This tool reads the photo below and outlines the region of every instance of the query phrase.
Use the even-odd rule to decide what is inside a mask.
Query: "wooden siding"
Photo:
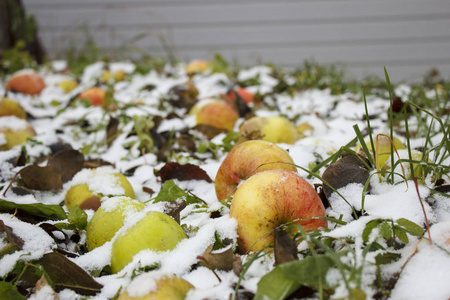
[[[28,12],[35,15],[39,23],[41,40],[54,57],[58,57],[69,47],[84,40],[83,25],[101,46],[110,51],[131,44],[152,55],[166,57],[169,48],[178,59],[186,61],[196,58],[210,58],[216,53],[220,53],[228,60],[236,60],[242,65],[252,65],[258,63],[272,62],[279,66],[294,68],[302,65],[305,60],[314,60],[322,64],[339,63],[347,66],[350,75],[360,77],[370,74],[383,75],[383,67],[386,65],[392,80],[414,79],[424,74],[431,68],[437,68],[445,78],[450,78],[450,0],[297,0],[272,1],[264,0],[186,0],[182,1],[168,0],[23,0]],[[140,40],[133,40],[140,35]]]

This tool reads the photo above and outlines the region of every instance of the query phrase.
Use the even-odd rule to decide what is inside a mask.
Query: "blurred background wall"
[[[35,16],[39,27],[39,36],[48,54],[54,58],[63,58],[67,49],[80,46],[88,35],[103,49],[108,52],[132,50],[133,55],[147,54],[185,61],[198,58],[208,59],[219,53],[228,61],[236,61],[243,66],[270,62],[281,67],[295,68],[303,65],[305,60],[312,60],[320,64],[339,64],[345,67],[351,77],[359,78],[372,74],[383,76],[385,65],[392,80],[413,80],[422,76],[433,68],[437,69],[444,78],[450,78],[450,0],[444,0],[259,0],[55,0],[22,0],[27,12]]]

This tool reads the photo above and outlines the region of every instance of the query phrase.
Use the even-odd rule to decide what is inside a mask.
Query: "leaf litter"
[[[18,299],[43,295],[57,299],[113,299],[121,289],[127,287],[136,275],[154,270],[183,277],[196,287],[188,295],[188,299],[284,299],[293,298],[414,299],[449,299],[450,290],[446,280],[450,274],[450,206],[448,202],[448,168],[443,171],[425,174],[416,192],[411,180],[408,189],[400,173],[389,175],[387,170],[381,170],[383,182],[376,171],[364,158],[349,154],[326,164],[327,159],[344,147],[353,151],[354,126],[367,129],[365,104],[370,116],[370,127],[389,135],[389,118],[397,118],[396,126],[401,126],[405,114],[410,118],[421,113],[405,99],[415,97],[413,88],[403,83],[396,87],[392,111],[388,96],[375,89],[366,102],[354,100],[364,98],[359,91],[335,93],[335,88],[311,80],[305,88],[299,78],[308,78],[306,73],[288,74],[269,66],[244,67],[235,74],[219,68],[215,73],[186,74],[181,66],[167,66],[165,71],[150,70],[145,74],[133,73],[136,67],[129,62],[109,64],[128,70],[127,80],[105,86],[114,105],[113,110],[90,106],[74,99],[81,91],[97,83],[105,64],[99,62],[86,67],[79,80],[80,86],[66,94],[55,84],[65,78],[47,68],[40,70],[49,84],[39,97],[4,91],[6,83],[0,82],[0,92],[20,103],[33,118],[29,120],[39,134],[24,145],[0,153],[0,179],[3,197],[0,201],[1,220],[0,295],[8,293]],[[330,229],[305,233],[301,228],[288,235],[285,230],[275,230],[275,243],[267,252],[236,255],[236,222],[228,216],[229,202],[218,202],[214,192],[214,179],[221,162],[239,138],[239,125],[250,115],[264,116],[283,115],[300,128],[301,138],[294,145],[278,144],[290,153],[301,175],[324,192]],[[94,213],[92,209],[67,211],[63,203],[64,195],[72,184],[83,180],[76,176],[85,168],[106,168],[127,175],[138,200],[146,203],[146,209],[166,212],[179,222],[189,237],[170,252],[158,253],[144,250],[119,274],[110,274],[111,241],[88,253],[85,247],[85,226]],[[247,104],[236,96],[237,107],[241,117],[231,134],[208,125],[195,125],[195,118],[187,113],[201,99],[224,96],[236,82],[257,95],[258,103]],[[449,165],[448,150],[438,148],[446,134],[424,132],[424,138],[409,137],[413,148],[430,147],[437,161],[442,156],[434,171]],[[428,122],[427,127],[434,130],[436,124],[422,116],[410,121],[416,135],[422,122]],[[105,188],[105,179],[93,176],[88,178],[92,186]],[[427,92],[428,99],[436,95],[435,86]],[[430,239],[425,233],[427,218],[430,224]],[[100,205],[101,198],[97,197],[94,202]],[[321,179],[331,184],[331,190]],[[424,159],[420,164],[430,166]]]

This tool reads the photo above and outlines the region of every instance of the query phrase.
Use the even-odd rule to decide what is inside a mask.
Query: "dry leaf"
[[[275,265],[277,265],[288,262],[293,261],[298,259],[297,247],[295,243],[286,232],[286,231],[282,229],[276,228],[274,232],[274,245]]]
[[[61,174],[59,170],[52,166],[46,166],[42,167],[35,165],[30,165],[20,170],[19,172],[25,187],[32,189],[39,190],[47,191],[54,190],[58,190],[62,189],[62,181]]]
[[[46,278],[45,275],[42,275],[40,279],[36,282],[35,290],[34,294],[37,299],[41,299],[39,297],[45,296],[45,299],[52,300],[59,300],[59,297],[51,287]],[[39,292],[44,288],[49,288],[53,291],[49,294],[49,292],[47,291],[43,291],[43,295],[39,295]]]
[[[170,162],[165,164],[163,168],[159,172],[159,174],[163,183],[167,180],[172,179],[177,179],[182,181],[189,180],[204,180],[210,183],[212,182],[211,178],[207,174],[206,172],[197,165],[191,164],[186,164],[182,165],[176,162]]]
[[[61,174],[61,178],[63,183],[67,182],[72,179],[74,175],[80,171],[84,166],[84,155],[80,152],[76,150],[71,149],[67,149],[58,152],[51,156],[47,164],[48,166],[52,166],[58,170]]]
[[[234,258],[233,250],[231,244],[226,247],[218,250],[213,250],[213,245],[210,245],[204,252],[202,256],[202,260],[199,265],[203,265],[211,269],[215,269],[219,270],[228,271],[233,270]]]

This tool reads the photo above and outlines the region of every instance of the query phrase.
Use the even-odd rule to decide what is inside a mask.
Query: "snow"
[[[160,106],[161,100],[173,86],[187,82],[188,76],[180,69],[171,69],[171,77],[152,71],[146,74],[133,74],[136,66],[128,62],[105,63],[99,62],[85,68],[78,88],[66,95],[56,85],[68,75],[46,74],[47,87],[40,96],[28,96],[8,92],[8,97],[17,101],[34,117],[30,122],[37,131],[36,143],[29,143],[24,146],[33,163],[39,157],[52,154],[48,146],[63,140],[77,150],[92,146],[88,158],[100,158],[113,164],[95,169],[83,169],[58,192],[42,192],[21,196],[8,191],[2,199],[18,203],[35,203],[60,204],[67,190],[74,185],[84,183],[95,193],[106,195],[125,194],[114,173],[124,173],[133,170],[127,177],[135,192],[137,200],[147,204],[144,210],[128,217],[126,223],[112,240],[93,250],[69,259],[88,272],[101,270],[110,264],[112,244],[117,236],[123,233],[149,211],[165,211],[165,204],[151,202],[163,186],[156,173],[164,164],[158,161],[156,153],[144,153],[139,150],[137,137],[129,133],[133,130],[132,122],[120,125],[118,136],[109,149],[105,144],[106,134],[104,129],[92,134],[89,129],[104,128],[109,120],[101,107],[73,106],[65,110],[61,110],[77,92],[94,85],[106,67],[112,72],[122,70],[130,77],[129,81],[114,83],[115,98],[119,103],[131,105],[122,116],[139,116],[156,115],[165,117],[166,113]],[[400,176],[394,177],[395,184],[381,183],[376,173],[371,173],[369,194],[361,184],[349,184],[331,195],[327,217],[339,219],[346,225],[339,225],[329,220],[329,231],[324,231],[321,236],[344,240],[350,237],[354,242],[353,248],[341,259],[343,263],[362,269],[360,287],[370,299],[376,293],[373,284],[376,278],[375,256],[382,250],[365,253],[362,233],[370,221],[377,219],[396,220],[405,218],[425,228],[425,218],[421,202],[431,227],[432,242],[430,246],[426,233],[422,239],[408,234],[411,242],[403,248],[394,250],[403,256],[399,261],[381,267],[382,274],[389,276],[402,271],[389,299],[448,299],[450,295],[450,205],[447,197],[431,193],[429,185],[420,184],[417,192],[413,181],[402,182]],[[213,183],[199,180],[173,180],[182,190],[189,191],[204,201],[204,206],[189,205],[180,212],[181,225],[188,231],[188,238],[180,242],[174,250],[165,252],[143,250],[134,257],[133,261],[117,274],[103,275],[94,279],[104,286],[99,294],[89,299],[104,300],[113,298],[121,287],[134,295],[142,295],[155,288],[154,279],[165,274],[174,274],[188,280],[195,288],[188,293],[187,299],[229,299],[239,278],[231,271],[215,271],[220,280],[207,267],[197,266],[199,258],[217,237],[232,240],[234,248],[237,240],[236,220],[228,216],[228,207],[217,201]],[[334,153],[355,137],[354,124],[361,129],[366,127],[364,103],[357,101],[362,95],[345,94],[333,95],[329,89],[297,91],[292,97],[286,94],[273,95],[278,110],[260,109],[255,112],[258,116],[283,115],[294,120],[296,126],[306,122],[313,128],[293,145],[279,144],[293,159],[300,175],[312,184],[322,183],[317,177],[307,178],[310,166]],[[55,241],[40,227],[20,220],[11,214],[1,213],[0,218],[19,237],[25,241],[23,249],[0,258],[0,277],[7,275],[19,259],[28,261],[39,258],[57,247]],[[199,99],[211,99],[225,93],[234,84],[225,73],[206,73],[193,76],[192,81],[199,91]],[[279,81],[271,76],[271,68],[264,65],[240,70],[237,78],[241,81],[258,78],[260,85],[247,87],[251,92],[266,93],[272,91]],[[248,291],[255,294],[260,278],[274,268],[274,255],[266,255],[252,262],[240,284]],[[367,95],[369,114],[381,116],[370,123],[379,132],[389,133],[386,118],[389,101],[379,96]],[[11,161],[19,155],[21,145],[7,151],[0,151],[0,175],[3,195],[8,183],[21,167],[14,167]],[[217,157],[199,154],[204,160],[192,159],[189,153],[178,153],[178,160],[196,163],[214,180],[218,169],[226,154],[218,147]],[[196,118],[187,115],[181,118],[164,119],[156,132],[160,133],[184,130],[193,126]],[[326,282],[337,285],[333,299],[349,297],[341,272],[334,268],[327,273]],[[25,121],[1,117],[0,126],[24,127]],[[79,299],[79,295],[68,289],[57,293],[60,299]],[[387,243],[381,239],[377,227],[370,236],[370,241],[387,247]],[[158,270],[141,274],[133,278],[137,268],[159,265]],[[52,294],[46,286],[30,299],[44,299]],[[411,89],[407,84],[396,87],[396,95],[408,95]],[[63,70],[66,66],[64,61],[53,62],[53,70]],[[220,146],[225,134],[220,134],[209,142]],[[357,212],[363,210],[369,215],[355,219],[353,208]],[[76,124],[87,120],[87,130],[81,130]],[[113,209],[116,203],[105,201],[105,210]],[[241,255],[243,265],[251,259],[251,254]],[[422,139],[411,139],[415,146],[422,146]],[[308,248],[304,242],[297,246],[300,251]],[[216,210],[222,214],[216,218],[209,217]],[[57,99],[61,104],[55,107],[50,104]],[[442,136],[433,136],[433,142],[437,143]],[[153,90],[142,90],[149,85],[155,86]],[[154,190],[153,194],[145,193],[144,188]],[[80,231],[81,242],[85,240],[85,233]],[[404,151],[399,151],[402,158],[408,157]],[[4,94],[4,86],[0,83],[0,93]],[[450,165],[448,156],[442,165]],[[295,80],[286,76],[285,82]],[[94,214],[88,211],[88,220]],[[242,119],[234,126],[237,130]],[[69,251],[76,251],[72,244]]]

